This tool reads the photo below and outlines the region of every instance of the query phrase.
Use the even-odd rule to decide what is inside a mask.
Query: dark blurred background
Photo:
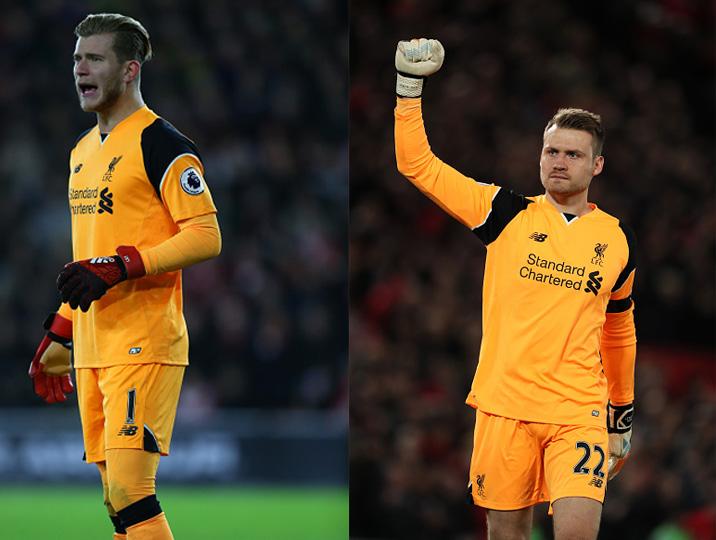
[[[42,318],[59,305],[54,279],[71,254],[67,184],[69,151],[78,134],[96,123],[95,116],[80,111],[72,79],[73,28],[88,12],[114,9],[139,19],[149,31],[156,56],[143,68],[142,89],[147,104],[197,143],[205,163],[207,180],[218,210],[223,239],[222,256],[185,271],[185,303],[191,346],[187,388],[211,387],[204,398],[220,406],[332,408],[340,404],[345,387],[346,351],[347,109],[347,44],[345,38],[347,7],[335,2],[296,2],[271,12],[264,2],[201,2],[172,0],[151,2],[29,2],[10,7],[0,23],[0,65],[7,76],[0,88],[0,111],[5,123],[0,151],[5,193],[0,202],[1,251],[0,284],[2,319],[0,346],[9,374],[1,380],[0,405],[38,404],[20,367],[30,358],[42,334]]]
[[[537,167],[544,126],[560,106],[582,107],[601,114],[606,128],[605,171],[591,183],[590,200],[635,228],[640,248],[635,291],[638,348],[633,455],[618,479],[608,488],[600,539],[716,539],[716,377],[714,359],[714,170],[714,13],[712,2],[671,0],[628,2],[455,1],[354,2],[351,9],[350,270],[351,307],[350,344],[350,513],[352,537],[368,539],[485,539],[484,513],[467,505],[465,496],[475,414],[463,403],[475,370],[481,335],[481,293],[485,251],[475,236],[434,205],[396,171],[393,140],[394,54],[397,41],[417,37],[439,38],[447,50],[443,69],[427,81],[424,93],[424,115],[432,148],[439,157],[474,179],[497,183],[529,196],[542,193]],[[534,539],[551,537],[551,522],[542,506],[536,511]]]
[[[46,406],[34,395],[26,369],[43,334],[42,321],[60,305],[55,283],[60,268],[71,259],[70,224],[67,194],[69,152],[78,134],[97,123],[94,115],[80,111],[72,77],[73,29],[89,12],[120,12],[140,20],[150,33],[155,57],[142,68],[142,91],[148,106],[196,142],[202,154],[208,184],[216,204],[224,242],[220,257],[184,271],[184,303],[190,338],[190,364],[182,391],[174,451],[163,467],[191,480],[345,483],[347,414],[347,338],[348,6],[344,1],[308,0],[295,2],[162,0],[100,1],[38,1],[4,3],[0,29],[0,115],[4,124],[0,141],[0,166],[5,190],[0,200],[0,316],[0,349],[5,373],[0,382],[5,431],[0,430],[0,479],[31,479],[35,473],[24,466],[23,433],[64,424],[75,434],[77,414],[75,395],[64,405]],[[212,452],[186,445],[201,438],[201,428],[218,435],[217,455],[227,456],[191,477],[192,459],[208,459]],[[82,466],[80,438],[78,460],[59,468],[56,475]]]

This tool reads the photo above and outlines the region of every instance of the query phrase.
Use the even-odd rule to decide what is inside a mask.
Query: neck
[[[112,106],[105,110],[97,112],[97,122],[101,133],[109,133],[115,126],[145,105],[141,95],[138,91],[128,91],[119,98]]]
[[[592,209],[588,204],[587,190],[582,192],[573,194],[550,193],[548,190],[545,194],[547,200],[561,212],[581,216],[589,213]]]

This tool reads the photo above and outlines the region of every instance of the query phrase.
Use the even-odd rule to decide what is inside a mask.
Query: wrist
[[[63,317],[57,313],[51,313],[46,319],[43,324],[44,329],[46,330],[48,335],[52,340],[67,346],[72,342],[72,321]]]
[[[123,268],[125,273],[125,279],[134,279],[146,275],[146,269],[140,253],[135,246],[120,246],[117,248],[118,262]]]
[[[399,97],[412,98],[421,97],[424,83],[425,77],[417,76],[399,72],[397,72],[396,85],[396,93]]]
[[[607,410],[608,414],[607,425],[609,433],[617,433],[621,434],[630,431],[632,428],[634,409],[633,402],[625,405],[614,405],[609,402]]]

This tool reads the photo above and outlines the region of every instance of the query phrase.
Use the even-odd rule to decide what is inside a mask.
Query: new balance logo
[[[113,203],[112,199],[113,195],[109,190],[109,188],[104,188],[100,193],[99,208],[98,213],[102,214],[105,212],[109,214],[113,214]]]
[[[599,276],[599,271],[595,271],[590,273],[589,274],[589,278],[584,289],[586,293],[592,293],[596,296],[601,286],[602,280],[603,282],[603,277]]]
[[[118,435],[121,436],[133,436],[137,433],[138,429],[139,428],[135,425],[125,425],[119,430]]]
[[[595,486],[596,488],[600,488],[603,486],[604,480],[595,476],[594,476],[588,484],[590,486]]]
[[[547,234],[543,233],[533,232],[529,237],[529,238],[534,240],[537,242],[544,242],[548,236]]]

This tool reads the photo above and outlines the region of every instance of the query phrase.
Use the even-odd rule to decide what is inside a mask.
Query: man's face
[[[74,64],[74,78],[81,108],[86,112],[101,112],[112,107],[126,89],[126,84],[123,79],[125,64],[120,62],[112,48],[113,40],[113,34],[98,34],[90,36],[78,38],[73,56]]]
[[[588,187],[593,176],[597,175],[602,171],[604,160],[602,156],[593,157],[592,136],[589,132],[552,126],[545,134],[540,160],[540,176],[542,184],[547,192],[554,195],[571,195],[585,191]]]

